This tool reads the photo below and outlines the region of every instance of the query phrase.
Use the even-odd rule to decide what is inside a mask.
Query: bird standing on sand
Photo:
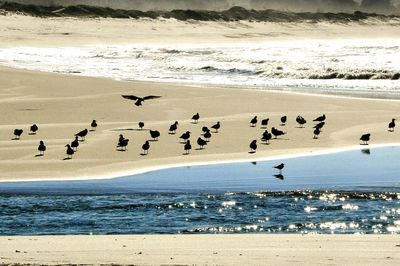
[[[270,141],[272,137],[271,133],[268,132],[268,130],[264,130],[266,131],[262,134],[262,136],[261,140],[266,142],[266,144],[269,144],[269,140]]]
[[[85,141],[85,138],[88,133],[88,131],[89,130],[85,129],[81,131],[74,135],[80,137],[81,139],[81,141]]]
[[[285,165],[286,164],[282,163],[278,165],[273,167],[273,168],[278,169],[280,174],[281,174],[282,171],[285,166]]]
[[[203,139],[200,137],[197,139],[197,143],[200,147],[200,149],[203,149],[204,146],[207,145],[207,142]]]
[[[287,116],[283,116],[280,118],[281,124],[281,126],[285,126],[285,125],[287,121]]]
[[[145,142],[142,146],[143,151],[143,155],[149,154],[148,153],[149,148],[150,150],[150,145],[149,141],[145,141]]]
[[[190,141],[191,140],[187,140],[187,141],[184,146],[184,148],[185,154],[189,154],[192,147]]]
[[[319,128],[315,128],[317,129],[314,129],[314,137],[312,138],[317,139],[318,139],[318,137],[320,133],[321,132]]]
[[[210,131],[210,130],[207,131],[203,134],[205,135],[203,135],[207,142],[209,142],[212,135]]]
[[[261,122],[261,128],[266,128],[269,122],[269,118],[265,118],[267,119],[263,119]]]
[[[35,135],[39,128],[38,127],[36,124],[33,124],[30,128],[30,133],[28,134],[32,135]]]
[[[152,131],[154,130],[150,130],[149,132],[152,139],[153,138],[154,141],[157,141],[159,136],[160,136],[160,132],[156,130]]]
[[[94,131],[95,131],[98,125],[97,126],[97,121],[95,120],[93,120],[91,124],[91,130]]]
[[[320,116],[313,120],[315,122],[321,122],[325,121],[326,117],[324,113],[322,116]]]
[[[202,128],[202,132],[205,133],[208,131],[210,131],[208,127],[204,126]]]
[[[175,121],[174,124],[170,125],[169,132],[169,134],[175,134],[177,129],[178,123],[179,125],[178,121]]]
[[[274,127],[272,127],[271,132],[273,136],[274,134],[276,140],[277,138],[277,137],[281,136],[286,134],[286,133],[282,131],[277,129]]]
[[[72,159],[73,153],[74,155],[74,151],[68,143],[65,147],[67,147],[66,153],[68,157],[68,159]]]
[[[390,132],[394,132],[394,129],[396,125],[395,123],[396,119],[393,118],[391,122],[389,123],[388,127]]]
[[[120,137],[117,145],[117,148],[121,148],[122,151],[126,151],[129,141],[129,139],[122,138],[122,140]]]
[[[251,127],[255,127],[258,121],[257,118],[257,116],[254,116],[251,120],[251,122],[250,120]]]
[[[320,130],[324,127],[325,123],[326,122],[321,122],[317,124],[312,128],[317,129],[321,131],[323,130]]]
[[[249,146],[251,150],[250,149],[250,153],[255,153],[257,149],[257,140],[253,140],[250,144]]]
[[[307,121],[301,116],[299,114],[296,119],[296,121],[299,125],[300,128],[303,128]]]
[[[181,135],[180,138],[184,140],[182,141],[185,141],[189,139],[190,137],[190,133],[192,132],[189,131],[187,131]]]
[[[75,140],[71,142],[71,146],[74,150],[76,152],[78,148],[79,145],[78,136],[75,136]]]
[[[159,98],[161,98],[161,96],[157,96],[151,95],[143,97],[141,97],[133,95],[122,95],[123,98],[136,101],[135,104],[137,106],[141,106],[143,101],[147,100]]]
[[[139,129],[142,130],[144,126],[144,122],[140,121],[138,124]]]
[[[21,129],[14,129],[14,133],[13,131],[15,138],[16,139],[20,139],[21,134],[22,136],[23,130]]]
[[[196,114],[192,116],[192,121],[193,119],[195,124],[196,123],[197,125],[199,118],[200,120],[200,116],[199,113],[196,113]]]
[[[218,133],[218,131],[220,128],[220,123],[218,120],[218,122],[211,127],[211,128],[215,130],[214,134],[215,133]]]
[[[46,147],[43,141],[40,141],[38,148],[39,154],[40,155],[44,155],[45,150],[46,152]]]
[[[360,137],[360,139],[363,143],[364,145],[368,145],[368,143],[370,139],[371,134],[369,133],[367,134],[365,134]]]

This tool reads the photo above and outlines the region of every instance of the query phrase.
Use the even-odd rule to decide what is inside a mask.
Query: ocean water
[[[322,155],[292,158],[283,160],[249,162],[172,168],[148,173],[105,180],[5,183],[0,183],[0,235],[81,234],[96,234],[209,233],[323,233],[400,234],[400,166],[397,161],[400,156],[400,147],[388,147],[368,150],[358,150]],[[282,162],[286,165],[280,176],[278,171],[272,167]]]
[[[357,93],[380,97],[399,97],[400,85],[400,41],[396,39],[342,39],[338,40],[273,41],[261,43],[217,44],[203,45],[101,45],[93,46],[48,48],[20,47],[0,49],[0,64],[27,69],[88,76],[107,77],[119,80],[153,81],[164,82],[176,82],[192,84],[219,85],[230,87],[249,87],[263,89],[274,89],[296,91],[339,93]]]

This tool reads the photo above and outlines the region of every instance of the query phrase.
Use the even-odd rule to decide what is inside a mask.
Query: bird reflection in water
[[[361,150],[362,154],[370,155],[371,153],[370,149],[363,149]]]
[[[276,175],[272,175],[276,178],[282,180],[284,180],[284,176],[281,174],[274,174]]]

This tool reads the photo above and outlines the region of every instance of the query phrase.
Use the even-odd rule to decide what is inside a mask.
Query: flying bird
[[[159,135],[160,137],[160,132],[156,130],[152,131],[154,130],[150,130],[149,132],[152,139],[153,137],[153,140],[156,140],[154,141],[158,140]]]
[[[369,134],[365,134],[360,137],[360,141],[362,141],[364,145],[368,145],[368,143],[370,139],[371,134],[367,133]]]
[[[218,122],[211,127],[211,128],[215,130],[215,133],[218,133],[218,131],[220,128],[220,123],[218,120]]]
[[[179,125],[178,121],[175,121],[174,124],[170,125],[169,132],[169,134],[175,134],[177,129],[178,123]]]
[[[324,113],[322,116],[320,116],[313,120],[315,122],[321,122],[325,121],[326,117]]]
[[[13,131],[15,138],[16,139],[20,139],[21,134],[22,136],[23,130],[21,129],[14,129],[14,133]]]
[[[157,96],[151,95],[143,97],[141,97],[133,95],[122,95],[123,98],[131,100],[136,101],[135,104],[137,106],[141,106],[143,102],[147,100],[161,98],[161,96]]]
[[[257,116],[255,116],[251,119],[250,123],[252,127],[255,127],[258,121],[257,118]]]
[[[274,127],[272,127],[271,132],[273,136],[274,134],[276,140],[277,138],[278,137],[282,135],[285,135],[286,133],[282,131],[277,129]]]
[[[28,134],[35,135],[39,128],[38,127],[36,124],[33,124],[30,128],[30,133]]]
[[[84,141],[87,134],[88,134],[88,130],[86,129],[85,129],[81,131],[74,135],[80,137],[82,142],[83,141]]]
[[[187,141],[184,146],[184,148],[185,154],[189,154],[192,147],[190,141],[191,140],[187,140]]]
[[[307,121],[301,116],[299,114],[296,119],[296,121],[299,125],[300,128],[303,128]]]
[[[285,125],[287,121],[287,116],[283,116],[279,119],[281,120],[281,126],[285,126]]]
[[[91,128],[93,128],[90,130],[95,131],[98,125],[96,120],[93,120],[91,124]]]
[[[197,139],[197,143],[200,147],[200,149],[203,149],[206,144],[207,146],[207,142],[203,139],[200,137]]]
[[[39,154],[40,155],[44,155],[45,150],[46,152],[46,147],[43,141],[40,141],[38,148]]]
[[[250,149],[250,153],[255,153],[257,149],[257,140],[253,140],[250,144],[249,146],[251,150]]]
[[[199,113],[196,113],[196,114],[192,116],[192,120],[194,120],[194,123],[198,123],[198,121],[200,118],[200,117]]]
[[[149,141],[145,141],[145,142],[142,146],[143,151],[143,155],[149,154],[148,153],[149,148],[150,150],[150,145]]]
[[[396,125],[395,123],[396,119],[393,118],[391,122],[389,123],[388,127],[390,132],[393,132]]]

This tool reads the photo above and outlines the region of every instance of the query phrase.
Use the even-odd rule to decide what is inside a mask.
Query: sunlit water
[[[195,84],[214,84],[232,87],[249,87],[307,91],[314,92],[332,92],[365,93],[376,96],[387,97],[399,97],[400,79],[400,41],[396,39],[371,39],[367,40],[336,40],[274,41],[261,43],[237,44],[187,45],[158,45],[122,45],[46,48],[21,47],[0,49],[0,64],[34,70],[66,73],[90,76],[107,77],[115,79],[148,81],[177,82]]]
[[[400,233],[400,166],[397,161],[400,156],[400,147],[391,147],[370,150],[343,152],[334,154],[304,157],[275,161],[264,161],[174,168],[108,180],[45,182],[0,183],[0,235],[61,234],[115,234],[144,233],[322,233],[374,233],[385,234]],[[286,165],[280,177],[279,173],[273,166],[283,161]]]

